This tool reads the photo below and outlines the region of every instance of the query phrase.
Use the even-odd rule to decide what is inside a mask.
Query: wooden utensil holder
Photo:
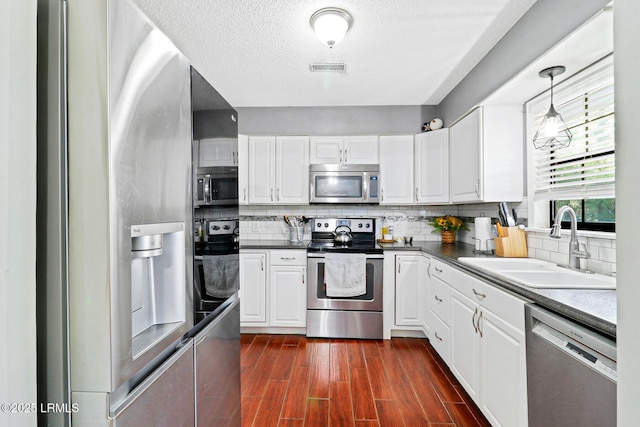
[[[496,256],[503,257],[528,257],[528,252],[526,238],[526,234],[524,230],[517,227],[503,227],[503,237],[494,237],[494,243]]]

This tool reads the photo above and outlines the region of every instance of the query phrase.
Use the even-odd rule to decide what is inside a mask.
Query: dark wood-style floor
[[[359,426],[490,426],[430,345],[427,339],[397,338],[390,340],[357,340],[311,339],[296,335],[257,335],[247,334],[242,336],[241,364],[242,368],[242,426]]]

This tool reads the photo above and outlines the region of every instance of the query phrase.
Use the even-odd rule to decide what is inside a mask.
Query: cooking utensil
[[[352,236],[350,227],[345,225],[341,225],[337,227],[333,233],[334,238],[334,242],[344,245],[351,243],[353,238]]]
[[[511,227],[516,225],[515,219],[514,218],[508,208],[507,203],[503,201],[504,202],[500,202],[500,209],[503,213],[505,219],[505,223],[501,224],[504,226],[508,226]]]
[[[507,222],[506,218],[501,209],[500,209],[496,212],[498,212],[498,223],[503,226],[507,226]]]

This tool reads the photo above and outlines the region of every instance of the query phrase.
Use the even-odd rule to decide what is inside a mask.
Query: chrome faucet
[[[569,206],[565,205],[560,208],[557,213],[550,233],[550,237],[559,239],[561,237],[560,233],[561,229],[561,220],[566,211],[569,214],[571,231],[569,246],[569,268],[580,269],[580,258],[588,259],[590,255],[586,248],[586,245],[582,244],[584,250],[580,250],[580,244],[577,238],[577,219],[575,211]]]

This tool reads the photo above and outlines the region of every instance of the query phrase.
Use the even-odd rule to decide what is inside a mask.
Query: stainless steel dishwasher
[[[616,343],[610,339],[535,305],[527,305],[525,309],[526,317],[526,342],[528,389],[529,427],[579,426],[584,427],[592,426],[603,427],[616,425],[617,376]]]

